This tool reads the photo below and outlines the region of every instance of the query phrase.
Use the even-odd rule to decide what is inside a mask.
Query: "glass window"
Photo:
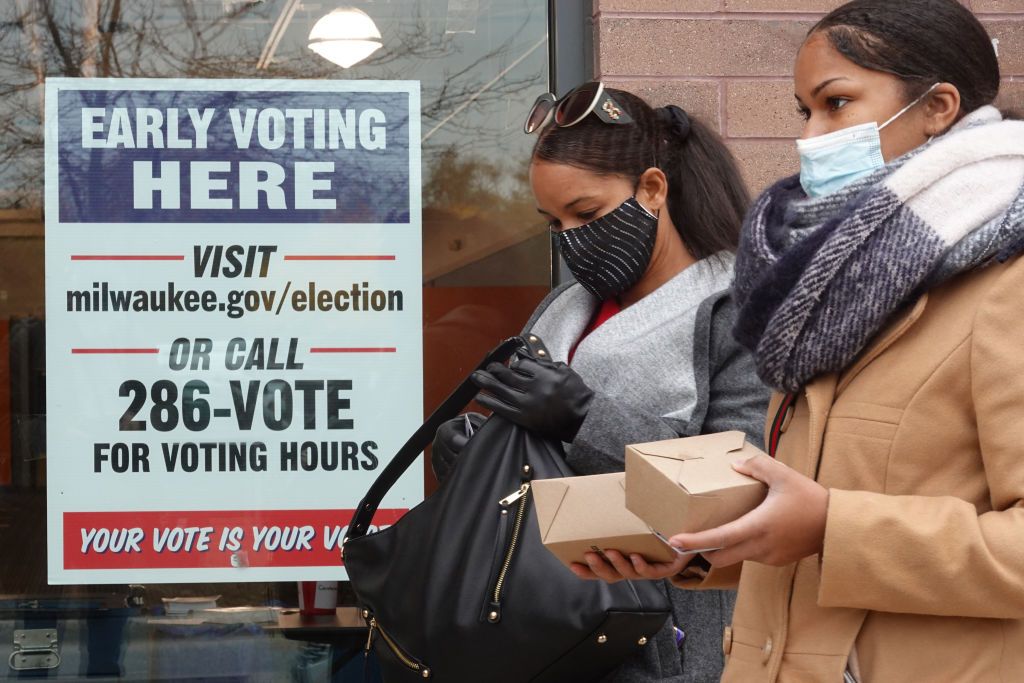
[[[335,638],[327,629],[284,630],[268,624],[205,624],[169,620],[163,613],[163,598],[218,596],[217,606],[297,606],[296,584],[277,583],[48,586],[46,579],[46,442],[44,262],[44,82],[47,77],[146,78],[401,79],[421,82],[423,210],[424,406],[433,407],[498,339],[517,333],[550,284],[550,240],[533,206],[525,170],[532,141],[521,133],[522,120],[536,95],[549,89],[548,4],[542,0],[354,0],[348,4],[367,13],[380,31],[382,48],[347,70],[315,54],[308,46],[313,24],[338,6],[332,1],[262,0],[9,0],[0,7],[0,414],[0,663],[16,652],[15,630],[39,640],[40,657],[18,660],[30,667],[51,667],[57,677],[121,676],[139,680],[187,679],[340,680],[358,643]],[[51,634],[59,664],[48,655]]]

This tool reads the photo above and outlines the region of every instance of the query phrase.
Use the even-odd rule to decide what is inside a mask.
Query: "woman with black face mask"
[[[854,0],[832,11],[811,29],[795,57],[794,92],[805,126],[799,142],[800,172],[768,188],[754,204],[745,224],[736,264],[737,339],[752,351],[760,375],[772,388],[770,441],[775,459],[759,455],[733,467],[768,484],[764,503],[729,524],[669,539],[678,548],[718,548],[662,567],[612,550],[589,554],[575,572],[610,580],[666,577],[683,588],[739,587],[733,623],[723,635],[726,683],[825,681],[854,683],[1024,681],[1024,327],[1024,122],[1006,118],[995,106],[1001,82],[998,60],[985,26],[958,0]]]
[[[591,82],[557,102],[550,96],[540,97],[526,124],[526,132],[539,134],[529,171],[538,211],[548,220],[560,251],[576,281],[557,288],[540,305],[524,329],[545,341],[551,361],[523,359],[509,367],[496,364],[475,375],[481,405],[531,430],[566,443],[566,463],[579,475],[623,471],[625,445],[738,429],[760,444],[768,394],[757,378],[750,356],[731,339],[735,308],[729,294],[736,244],[748,197],[731,154],[713,132],[676,106],[654,109],[637,96]],[[613,676],[614,681],[716,681],[722,670],[721,632],[730,619],[734,596],[728,592],[685,593],[666,585],[673,602],[674,621]],[[452,421],[439,431],[433,450],[435,471],[442,476],[467,439],[464,421]],[[483,416],[469,418],[478,425]]]

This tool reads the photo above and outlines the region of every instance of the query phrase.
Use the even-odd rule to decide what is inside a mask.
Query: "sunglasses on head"
[[[592,113],[596,114],[603,122],[611,124],[628,124],[633,122],[632,118],[611,96],[600,81],[592,81],[584,84],[572,90],[559,100],[552,93],[546,93],[538,97],[527,116],[524,126],[524,133],[529,134],[537,132],[552,122],[559,127],[569,127],[579,123]]]

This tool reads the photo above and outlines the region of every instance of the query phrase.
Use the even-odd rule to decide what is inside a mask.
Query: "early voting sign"
[[[48,79],[46,86],[46,220],[48,565],[50,583],[199,582],[345,578],[339,548],[353,509],[383,466],[422,420],[420,134],[418,82],[343,81]],[[413,473],[392,490],[375,522],[388,525],[422,498],[422,477]]]

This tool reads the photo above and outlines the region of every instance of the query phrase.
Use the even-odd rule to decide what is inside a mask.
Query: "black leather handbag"
[[[531,480],[573,475],[564,462],[561,444],[541,437],[497,416],[490,417],[468,442],[439,490],[389,528],[369,535],[365,534],[384,495],[431,441],[440,423],[457,416],[478,391],[467,378],[401,449],[370,488],[350,524],[344,547],[344,562],[370,632],[366,648],[375,651],[387,683],[428,679],[467,683],[582,682],[599,680],[640,648],[663,626],[671,609],[657,582],[622,582],[614,585],[579,579],[543,547],[530,491]],[[513,338],[494,349],[478,367],[508,360],[514,352],[529,352],[531,339]]]

